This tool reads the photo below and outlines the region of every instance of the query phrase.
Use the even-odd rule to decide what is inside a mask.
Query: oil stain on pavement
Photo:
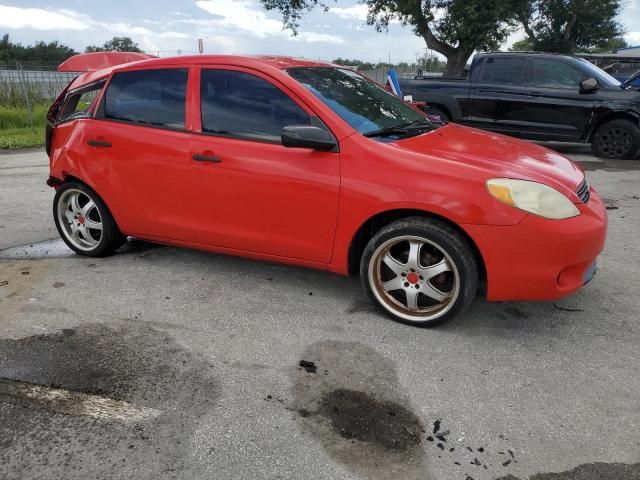
[[[633,464],[611,463],[591,463],[581,465],[571,470],[557,473],[539,473],[532,476],[527,480],[640,480],[640,463]],[[512,475],[508,475],[495,480],[521,480]]]
[[[50,258],[62,258],[75,256],[77,254],[69,248],[61,238],[56,238],[28,244],[11,247],[0,250],[0,259],[27,260],[36,260]],[[121,254],[143,254],[140,256],[145,256],[151,250],[163,247],[163,245],[144,241],[133,238],[130,238],[115,252]]]
[[[220,393],[219,381],[212,374],[212,365],[183,347],[170,336],[144,324],[115,323],[111,324],[90,324],[52,334],[0,340],[0,478],[155,478],[166,476],[173,478],[192,478],[194,465],[189,444],[197,419],[214,408]]]
[[[422,442],[425,429],[421,420],[413,411],[407,397],[402,394],[393,362],[371,348],[361,344],[332,341],[326,341],[310,345],[305,349],[301,363],[294,373],[293,402],[292,408],[303,431],[320,443],[330,456],[356,473],[374,479],[402,478],[407,479],[428,478],[425,455]]]

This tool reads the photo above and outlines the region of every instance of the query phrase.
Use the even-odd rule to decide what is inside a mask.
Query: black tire
[[[466,309],[477,293],[479,278],[479,269],[474,251],[466,238],[454,228],[443,222],[425,217],[410,217],[393,222],[381,229],[370,239],[361,257],[360,274],[363,287],[376,307],[395,321],[421,327],[433,327],[452,319]],[[447,293],[450,297],[447,306],[426,316],[418,315],[412,317],[409,311],[408,294],[415,295],[417,308],[432,308],[431,306],[421,307],[420,301],[436,301],[421,293],[425,283],[433,287],[433,280],[445,281],[434,276],[431,280],[420,275],[413,286],[406,281],[411,274],[406,268],[410,261],[410,253],[407,254],[406,265],[401,262],[395,265],[406,271],[392,273],[393,281],[399,280],[404,286],[396,290],[393,294],[383,291],[382,284],[385,283],[382,270],[387,269],[381,265],[384,252],[391,253],[394,248],[402,248],[402,242],[419,242],[424,241],[417,251],[421,268],[430,268],[446,259],[448,263],[452,263],[451,272],[445,272],[440,275],[449,283],[448,275],[457,276],[457,281],[451,280],[452,289]],[[438,262],[434,257],[433,264],[424,262],[424,255],[431,255],[431,251],[424,251],[425,246],[435,254],[439,248],[443,257]],[[402,302],[403,296],[407,307],[395,305]],[[395,302],[390,297],[395,295],[400,297]],[[411,287],[418,289],[419,293],[414,293]],[[424,272],[418,268],[418,273]]]
[[[450,120],[449,114],[447,113],[443,110],[437,107],[430,107],[427,105],[425,109],[425,112],[430,115],[435,115],[439,116],[442,122],[449,122]]]
[[[107,206],[97,193],[83,183],[75,181],[64,182],[56,192],[53,202],[53,215],[55,224],[59,234],[68,247],[80,255],[92,257],[102,257],[111,254],[125,242],[126,238],[120,231],[112,215]],[[80,223],[76,223],[76,220],[69,220],[68,215],[73,215],[72,211],[65,207],[67,204],[65,198],[76,195],[78,191],[82,193],[78,196],[80,203],[85,199],[85,204],[79,203],[83,208],[89,203],[88,199],[92,201],[95,205],[87,215],[86,219],[102,225],[102,230],[91,229],[86,226],[84,216],[82,220],[82,225],[85,229],[83,235],[89,235],[96,245],[90,245],[83,237],[73,240],[67,230],[74,228],[71,224],[75,223],[76,227],[80,227]],[[62,226],[63,216],[66,221],[66,226]],[[96,216],[91,220],[90,215]]]
[[[637,124],[625,119],[617,119],[605,123],[597,128],[593,136],[591,146],[593,154],[600,158],[623,159],[630,159],[637,158],[640,150],[640,129]]]

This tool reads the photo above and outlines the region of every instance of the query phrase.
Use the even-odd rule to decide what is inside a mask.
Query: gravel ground
[[[464,316],[438,329],[422,330],[394,323],[374,312],[356,280],[321,272],[132,241],[115,255],[101,260],[74,256],[59,243],[51,216],[52,190],[45,186],[48,162],[43,152],[0,155],[0,479],[174,478],[187,479],[512,479],[551,480],[640,479],[640,285],[640,161],[601,161],[590,156],[583,146],[553,146],[580,161],[609,206],[610,232],[597,277],[576,295],[555,303],[490,303],[478,298]]]

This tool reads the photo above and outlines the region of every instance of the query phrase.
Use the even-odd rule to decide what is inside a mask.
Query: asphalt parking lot
[[[60,244],[50,213],[53,191],[45,185],[49,165],[43,151],[0,155],[0,479],[146,479],[169,478],[192,479],[533,479],[640,479],[640,161],[600,161],[581,146],[560,149],[580,162],[609,207],[610,232],[597,277],[578,294],[554,303],[488,303],[478,297],[464,316],[437,329],[426,330],[395,324],[372,310],[357,280],[327,273],[145,243],[132,240],[117,254],[101,260],[76,256]]]

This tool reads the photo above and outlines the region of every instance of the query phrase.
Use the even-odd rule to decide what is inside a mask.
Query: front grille
[[[587,203],[590,198],[590,195],[589,186],[585,178],[579,185],[576,191],[577,194],[580,199],[583,203]]]

